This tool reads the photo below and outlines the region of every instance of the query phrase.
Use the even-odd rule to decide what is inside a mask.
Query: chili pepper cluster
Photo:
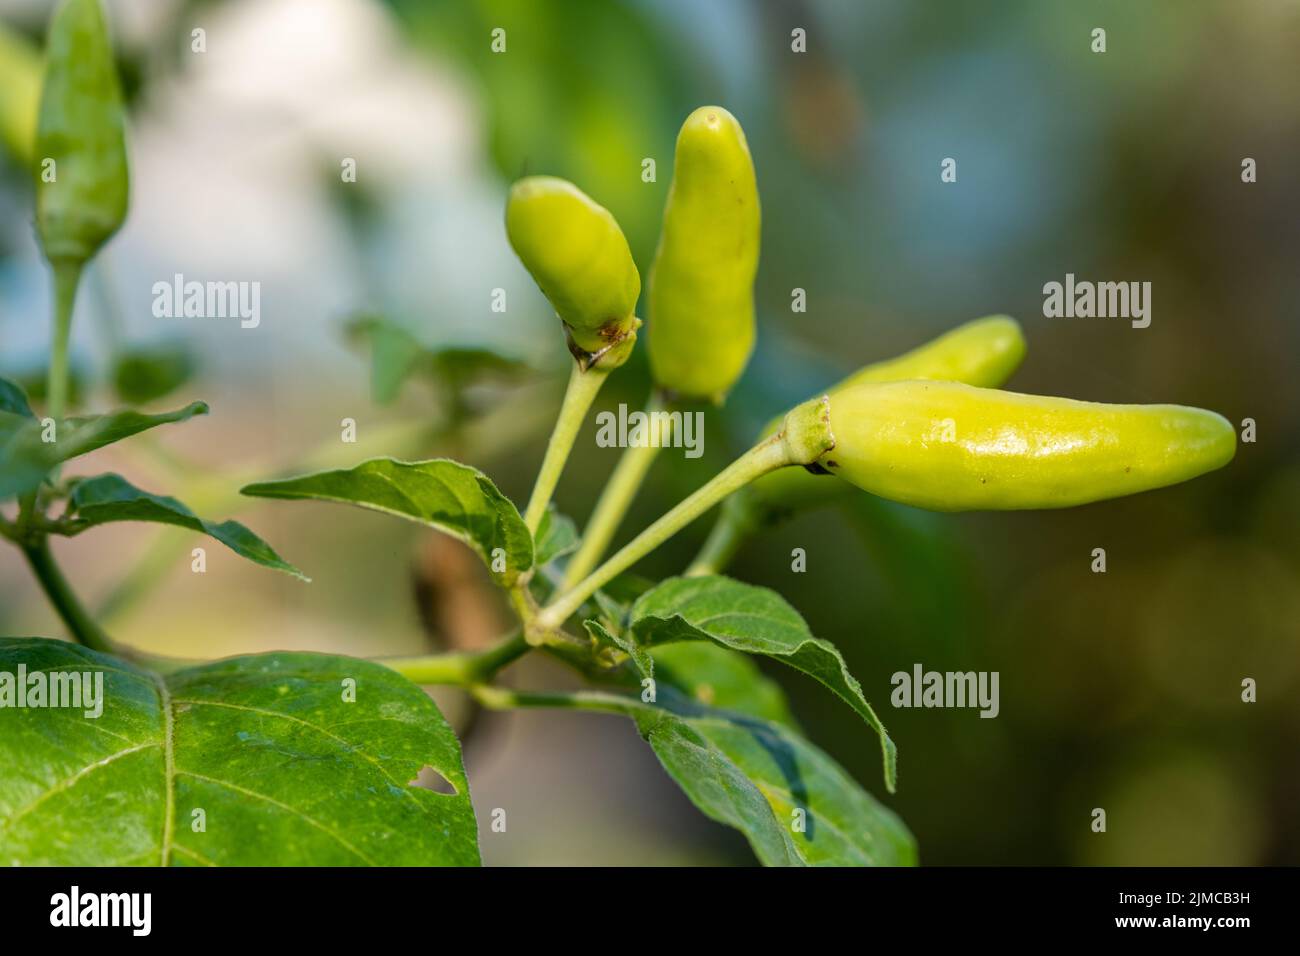
[[[723,521],[751,528],[801,507],[830,500],[855,486],[887,499],[938,511],[1037,509],[1073,506],[1174,484],[1224,466],[1235,454],[1236,434],[1229,422],[1211,411],[1174,405],[1111,405],[999,391],[1027,352],[1022,330],[1012,318],[995,316],[968,323],[900,357],[868,365],[828,390],[830,448],[803,468],[783,467],[755,479],[725,512]],[[754,168],[743,130],[731,112],[705,105],[688,116],[677,138],[673,178],[648,287],[646,335],[653,378],[666,399],[722,401],[738,379],[752,352],[755,336],[753,287],[760,249],[760,204]],[[536,176],[516,184],[508,204],[507,225],[512,244],[578,345],[591,351],[636,334],[633,310],[641,282],[614,217],[569,182]],[[784,426],[779,418],[763,434],[772,435]]]

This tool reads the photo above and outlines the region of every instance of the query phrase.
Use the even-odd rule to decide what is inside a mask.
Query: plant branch
[[[578,433],[589,409],[611,369],[597,364],[585,368],[575,361],[569,380],[561,409],[549,441],[524,517],[525,523],[532,534],[536,534],[569,456]]]
[[[671,424],[667,424],[664,434],[649,434],[645,444],[631,445],[624,451],[600,496],[582,533],[580,546],[566,566],[560,592],[571,589],[594,569],[607,549],[659,451],[670,436]],[[656,389],[644,409],[651,429],[655,428],[656,416],[667,409],[662,393]]]
[[[94,650],[106,653],[114,653],[115,649],[111,640],[83,607],[55,562],[46,539],[42,536],[36,542],[23,545],[23,551],[40,585],[71,634],[77,642]]]
[[[610,693],[594,691],[563,693],[517,691],[504,688],[479,685],[470,688],[471,695],[483,706],[497,710],[533,708],[571,709],[611,713],[627,716],[645,706],[636,698]]]
[[[373,659],[417,684],[469,686],[488,681],[500,671],[532,649],[521,633],[515,633],[493,647],[481,652],[472,652]]]

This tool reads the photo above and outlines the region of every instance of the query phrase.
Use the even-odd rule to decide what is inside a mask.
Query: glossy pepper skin
[[[970,321],[900,356],[865,366],[829,390],[832,401],[839,392],[860,384],[915,379],[949,380],[980,386],[997,386],[1003,384],[1019,366],[1026,353],[1025,340],[1019,323],[1007,316],[992,316]],[[853,491],[846,483],[832,481],[801,468],[783,468],[762,477],[727,502],[731,512],[741,508],[756,509],[767,514],[754,513],[752,520],[758,523],[781,514],[833,503],[838,498]],[[780,426],[782,418],[778,417],[768,425],[763,434],[773,434]]]
[[[47,258],[52,262],[85,263],[121,225],[127,212],[129,188],[124,112],[110,41],[99,0],[64,0],[52,17],[47,39],[45,76],[39,111],[33,160],[36,183],[36,226]],[[55,181],[44,182],[42,163],[47,158],[54,160]]]
[[[1073,506],[1175,484],[1223,466],[1235,455],[1236,433],[1229,422],[1211,411],[1175,405],[1113,405],[1026,395],[947,382],[859,383],[833,395],[829,416],[836,446],[819,458],[818,464],[857,487],[888,499],[936,511],[1043,509]]]
[[[753,348],[755,336],[753,285],[759,259],[761,212],[754,168],[743,129],[731,113],[715,105],[696,109],[684,123],[677,138],[673,179],[665,210],[662,233],[648,284],[648,354],[656,384],[678,397],[721,401],[743,372]]]
[[[634,313],[642,284],[625,237],[614,216],[571,183],[553,176],[531,176],[514,183],[507,202],[506,225],[510,244],[567,327],[574,344],[585,352],[596,353],[618,342],[639,325]]]

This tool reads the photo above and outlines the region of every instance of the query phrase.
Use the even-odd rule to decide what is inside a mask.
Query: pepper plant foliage
[[[44,407],[38,415],[20,387],[0,379],[0,535],[20,549],[74,642],[25,637],[0,641],[0,864],[291,865],[459,865],[479,862],[478,830],[457,738],[421,685],[458,685],[489,709],[567,708],[628,718],[682,791],[704,814],[743,833],[762,864],[908,865],[918,856],[907,826],[802,733],[779,686],[754,663],[763,657],[816,682],[858,716],[880,749],[885,790],[897,787],[897,749],[844,658],[778,593],[721,575],[743,540],[796,510],[865,491],[938,510],[1061,507],[1184,481],[1229,461],[1235,433],[1217,414],[1174,406],[1102,406],[997,391],[1025,354],[1019,325],[1003,316],[974,321],[900,358],[876,363],[777,419],[747,452],[607,559],[604,552],[651,465],[657,444],[627,449],[582,531],[550,501],[601,384],[629,357],[644,323],[634,312],[642,282],[615,217],[570,182],[539,176],[516,183],[507,202],[506,236],[554,308],[575,363],[530,499],[521,510],[478,468],[445,458],[409,462],[387,457],[243,487],[248,497],[339,502],[414,522],[461,540],[479,556],[517,614],[517,626],[489,650],[373,661],[311,653],[269,653],[201,663],[142,654],[112,640],[85,609],[53,558],[48,541],[123,520],[171,524],[214,538],[248,561],[304,577],[242,523],[202,519],[176,498],[138,488],[119,474],[65,476],[64,468],[94,449],[209,412],[200,401],[161,415],[128,410],[68,417],[67,338],[81,269],[123,221],[128,190],[121,103],[99,0],[63,0],[50,25],[40,117],[34,145],[39,237],[54,279],[53,339]],[[722,401],[744,368],[754,340],[753,287],[759,240],[758,182],[740,123],[722,107],[701,107],[683,124],[645,318],[657,385],[646,406],[663,412],[689,401]],[[517,364],[474,350],[431,351],[372,317],[352,326],[374,346],[376,399],[386,401],[416,372],[441,380],[457,416],[459,390],[482,375],[518,376]],[[682,576],[651,583],[629,573],[641,558],[725,499],[705,548]],[[515,689],[500,676],[511,663],[536,652],[572,665],[591,685],[580,692]],[[92,689],[74,708],[49,706],[75,673]],[[413,784],[426,770],[444,781],[438,790]],[[57,163],[58,177],[41,177],[42,158]]]

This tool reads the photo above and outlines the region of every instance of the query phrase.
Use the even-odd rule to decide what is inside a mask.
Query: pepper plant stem
[[[414,683],[428,685],[448,685],[469,686],[489,680],[498,672],[532,649],[521,633],[516,633],[493,647],[481,652],[474,652],[375,659],[380,663],[401,674]]]
[[[535,620],[537,628],[545,630],[556,630],[588,597],[723,499],[763,474],[792,463],[789,450],[779,434],[765,439],[656,521],[582,581],[542,610]]]
[[[516,691],[500,687],[479,685],[471,688],[471,694],[483,706],[496,710],[527,708],[544,708],[571,709],[629,715],[635,710],[648,707],[635,698],[599,691],[582,691],[569,693]]]
[[[580,546],[566,567],[560,590],[568,591],[594,569],[608,547],[663,444],[669,439],[670,423],[663,434],[647,436],[646,444],[630,445],[622,454],[595,506],[582,535]],[[655,427],[656,417],[665,411],[667,404],[657,388],[646,405],[645,412],[651,428]]]
[[[586,415],[610,370],[596,363],[584,369],[578,362],[574,364],[560,412],[546,450],[524,517],[525,524],[535,536]]]
[[[748,529],[731,520],[724,514],[715,524],[704,544],[684,573],[685,577],[693,577],[719,574],[728,566],[748,537]]]
[[[57,422],[65,415],[68,391],[68,350],[73,310],[83,263],[77,260],[57,259],[52,262],[53,284],[53,321],[52,344],[48,373],[46,402],[48,415]]]
[[[83,607],[55,562],[46,540],[42,536],[37,542],[24,545],[23,551],[39,583],[73,637],[77,642],[94,650],[106,653],[114,653],[115,649],[111,640]]]

